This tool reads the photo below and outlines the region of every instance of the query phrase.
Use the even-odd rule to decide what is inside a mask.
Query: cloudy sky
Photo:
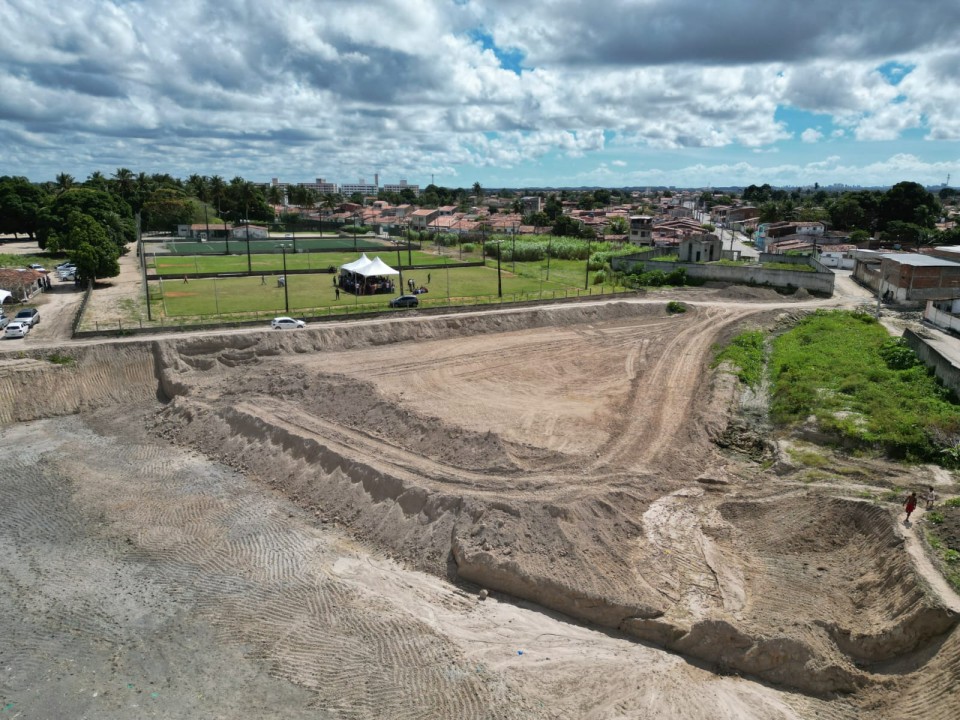
[[[370,182],[436,183],[450,187],[639,186],[891,184],[903,180],[960,185],[960,2],[954,0],[658,0],[113,0],[1,0],[0,13],[0,172],[45,181],[64,171],[82,180],[96,169],[110,176],[118,167],[185,177],[193,173],[255,180]]]

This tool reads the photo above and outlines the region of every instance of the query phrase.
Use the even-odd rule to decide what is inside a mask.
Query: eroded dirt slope
[[[51,368],[39,357],[15,370],[51,387],[83,387],[82,403],[63,393],[44,417],[69,412],[95,413],[104,432],[123,436],[126,408],[164,403],[149,424],[154,434],[229,466],[295,508],[309,524],[346,528],[351,537],[434,577],[472,582],[666,649],[726,674],[747,674],[789,689],[759,716],[847,717],[960,713],[960,701],[950,689],[958,664],[957,617],[922,581],[888,509],[845,488],[820,486],[719,450],[715,440],[729,446],[738,393],[731,376],[711,370],[712,346],[750,324],[769,324],[779,311],[764,303],[710,301],[669,316],[662,302],[638,302],[335,326],[294,332],[235,334],[127,345],[115,355],[92,349],[68,367]],[[448,687],[422,668],[407,677],[385,677],[370,669],[324,670],[328,635],[345,622],[332,608],[370,606],[378,617],[391,612],[380,600],[348,593],[329,598],[313,574],[317,545],[274,544],[289,523],[266,521],[260,499],[250,497],[239,516],[210,501],[225,490],[210,488],[190,498],[191,478],[152,480],[167,461],[160,456],[133,483],[156,491],[142,507],[111,480],[99,505],[112,526],[127,527],[141,561],[190,566],[171,585],[219,583],[220,589],[202,602],[219,609],[238,642],[270,661],[270,672],[311,690],[335,716],[371,716],[381,699],[365,706],[343,686],[359,675],[381,697],[401,692],[398,717],[422,682],[445,688],[427,704],[446,713],[443,697],[456,697],[456,716],[505,717],[504,698],[522,698],[520,717],[536,717],[544,698],[578,677],[580,665],[571,660],[532,680],[520,667],[481,683],[442,650],[451,628],[429,641],[409,617],[389,626],[358,618],[350,637],[395,638],[404,647],[363,656],[363,664],[409,667],[439,651],[444,674],[464,681]],[[608,667],[623,703],[603,704],[603,675],[583,679],[595,691],[574,698],[552,717],[643,717],[653,689],[646,681],[628,692]],[[695,705],[707,716],[737,716],[745,697],[727,696],[719,711],[684,693],[689,706],[669,705],[658,716],[689,717]],[[293,608],[302,608],[306,641],[285,637]],[[752,450],[768,454],[773,444],[755,432]],[[82,464],[65,464],[64,477],[82,477]],[[0,403],[3,418],[27,419],[6,403]],[[114,361],[125,382],[104,382]],[[475,606],[454,599],[454,619]]]

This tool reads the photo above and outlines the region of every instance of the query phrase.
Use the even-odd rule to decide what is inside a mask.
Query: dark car
[[[19,311],[13,319],[15,321],[26,323],[32,327],[40,322],[40,315],[38,310],[34,308],[27,308]]]
[[[419,300],[417,296],[413,295],[403,295],[393,299],[389,303],[390,308],[398,308],[417,307],[419,304]]]

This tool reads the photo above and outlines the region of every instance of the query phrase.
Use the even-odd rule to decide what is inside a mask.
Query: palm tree
[[[484,192],[479,181],[478,181],[473,184],[473,190],[478,205],[481,203],[484,197]]]
[[[186,184],[188,192],[204,203],[209,200],[208,183],[206,177],[195,174],[189,176]]]
[[[99,171],[95,171],[89,175],[85,184],[99,190],[107,190],[107,181],[104,175]]]
[[[74,177],[67,173],[61,173],[56,176],[57,195],[59,195],[69,189],[74,185],[75,181]]]
[[[342,197],[337,193],[329,193],[324,195],[322,203],[331,215],[335,209],[342,203]]]
[[[274,205],[282,205],[284,201],[284,193],[282,188],[278,185],[271,185],[267,194],[267,201]]]
[[[118,168],[114,174],[113,179],[117,194],[124,200],[129,202],[133,194],[134,186],[134,175],[132,171],[126,168]]]
[[[226,196],[226,184],[223,178],[218,175],[213,175],[209,181],[209,196],[211,201],[215,202],[217,206],[218,216],[222,216],[222,203]]]

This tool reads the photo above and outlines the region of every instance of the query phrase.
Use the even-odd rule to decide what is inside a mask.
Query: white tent
[[[354,270],[356,273],[366,277],[393,275],[399,275],[399,271],[392,268],[381,260],[378,256],[369,262],[366,266]]]
[[[360,269],[370,264],[371,261],[364,252],[359,259],[349,263],[345,264],[340,267],[341,271],[345,271],[349,272],[358,273]]]
[[[1,304],[7,300],[7,298],[11,297],[12,293],[8,291],[4,290],[0,290],[0,304]]]

